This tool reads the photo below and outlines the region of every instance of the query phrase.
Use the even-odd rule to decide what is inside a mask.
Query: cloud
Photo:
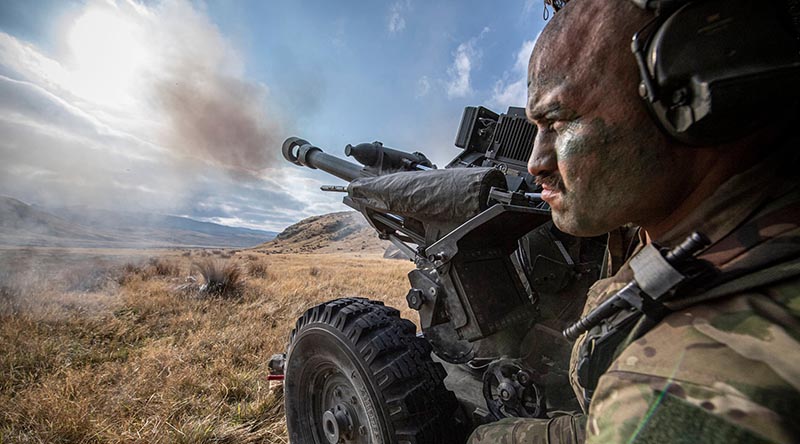
[[[537,5],[542,5],[542,2],[539,0],[526,0],[524,1],[523,10],[523,14],[526,15],[530,14],[534,10]]]
[[[528,40],[523,42],[520,48],[515,55],[515,62],[511,69],[504,72],[502,78],[496,81],[493,87],[493,92],[488,104],[497,109],[504,109],[509,106],[525,106],[527,99],[527,68],[529,58],[534,46],[535,40]]]
[[[410,9],[411,5],[410,0],[398,0],[391,4],[388,22],[388,31],[393,34],[398,33],[404,30],[406,26],[406,23],[404,15]]]
[[[277,230],[324,209],[344,210],[338,198],[302,188],[320,185],[311,171],[293,171],[289,181],[282,164],[278,165],[280,141],[292,128],[292,118],[275,112],[268,86],[245,77],[245,61],[204,12],[185,0],[165,0],[157,2],[87,2],[72,24],[55,37],[64,42],[60,50],[47,53],[35,45],[0,31],[0,193],[47,206],[84,205],[97,208],[150,211],[242,224],[249,227]]]
[[[431,82],[427,76],[423,76],[418,79],[415,96],[419,98],[425,97],[431,90]]]
[[[449,98],[460,98],[468,96],[473,92],[470,79],[473,68],[478,64],[482,54],[477,44],[490,29],[486,26],[478,36],[460,44],[453,54],[454,59],[447,71],[448,77],[446,84],[446,91]]]
[[[16,80],[0,75],[0,95],[3,99],[0,103],[0,114],[7,120],[23,121],[33,125],[43,116],[49,116],[46,123],[49,127],[65,129],[73,133],[87,135],[95,135],[104,130],[103,125],[94,117],[39,86],[29,82]]]

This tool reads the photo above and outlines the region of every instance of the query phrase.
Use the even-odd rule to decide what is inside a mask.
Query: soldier
[[[527,115],[539,130],[528,168],[543,184],[542,197],[551,205],[554,222],[562,231],[587,237],[610,231],[608,276],[591,287],[584,315],[634,278],[627,259],[652,242],[672,248],[693,231],[703,232],[713,244],[698,256],[717,271],[678,289],[666,300],[667,315],[653,326],[640,321],[605,348],[599,346],[604,334],[596,328],[577,340],[573,350],[570,379],[585,413],[542,419],[507,419],[477,428],[469,443],[800,443],[800,202],[798,172],[798,80],[800,76],[798,1],[790,0],[756,1],[746,0],[663,1],[573,0],[556,13],[539,38],[530,60]],[[634,237],[622,238],[616,227],[640,226]]]

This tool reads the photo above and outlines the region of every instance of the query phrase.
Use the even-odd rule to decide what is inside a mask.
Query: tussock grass
[[[199,292],[226,298],[240,297],[242,293],[244,283],[244,279],[241,268],[235,262],[210,259],[206,258],[196,262],[193,265],[193,269],[200,273],[204,281],[202,285]]]
[[[148,268],[147,272],[157,276],[176,276],[180,274],[180,268],[175,260],[162,258],[151,258],[148,262]]]
[[[262,259],[252,259],[248,257],[249,261],[246,266],[248,275],[254,278],[263,279],[269,279],[271,276],[269,265],[267,261]]]
[[[354,256],[312,255],[269,255],[269,279],[255,278],[242,281],[240,298],[233,304],[222,298],[185,298],[176,288],[174,277],[148,271],[149,264],[115,268],[117,286],[105,287],[95,292],[65,292],[62,285],[24,287],[19,285],[0,291],[0,308],[8,300],[18,301],[15,310],[0,309],[0,443],[288,443],[281,393],[269,390],[267,361],[273,353],[285,351],[288,335],[296,320],[308,307],[333,298],[358,295],[383,300],[404,312],[404,316],[416,322],[414,312],[405,308],[406,276],[412,263]],[[177,253],[163,260],[174,263],[181,270],[189,270],[192,260]],[[318,270],[317,278],[309,279],[310,263]],[[267,264],[267,256],[254,254],[255,260]]]

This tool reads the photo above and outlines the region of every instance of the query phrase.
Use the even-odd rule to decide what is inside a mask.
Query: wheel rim
[[[319,444],[368,444],[386,441],[385,434],[388,426],[380,418],[383,414],[376,409],[377,400],[371,388],[364,384],[363,371],[358,363],[358,359],[346,348],[342,346],[340,336],[326,327],[309,329],[297,341],[296,346],[304,350],[305,359],[301,368],[293,367],[294,371],[300,370],[296,385],[305,394],[301,397],[307,400],[306,406],[297,406],[308,435],[301,441]],[[302,345],[310,343],[317,345],[312,346]]]
[[[316,424],[317,441],[322,443],[339,444],[359,444],[371,442],[367,432],[367,427],[369,419],[356,390],[349,378],[337,368],[329,363],[318,363],[308,385],[312,408],[307,412],[308,416],[307,421],[311,424]]]

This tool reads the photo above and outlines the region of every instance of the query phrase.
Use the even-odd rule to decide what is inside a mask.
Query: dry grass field
[[[6,250],[0,257],[0,443],[287,443],[281,391],[270,390],[266,379],[268,357],[285,349],[287,338],[296,318],[314,304],[339,297],[357,295],[381,300],[402,310],[404,316],[416,322],[416,315],[405,307],[406,275],[414,265],[407,261],[388,260],[369,255],[298,254],[294,255],[266,254],[250,251],[185,251],[161,252],[151,260],[142,252],[135,258],[93,252],[91,257],[56,251],[39,252],[28,250],[24,258]],[[222,291],[202,291],[202,268],[228,265],[227,273],[238,273],[238,278]]]

